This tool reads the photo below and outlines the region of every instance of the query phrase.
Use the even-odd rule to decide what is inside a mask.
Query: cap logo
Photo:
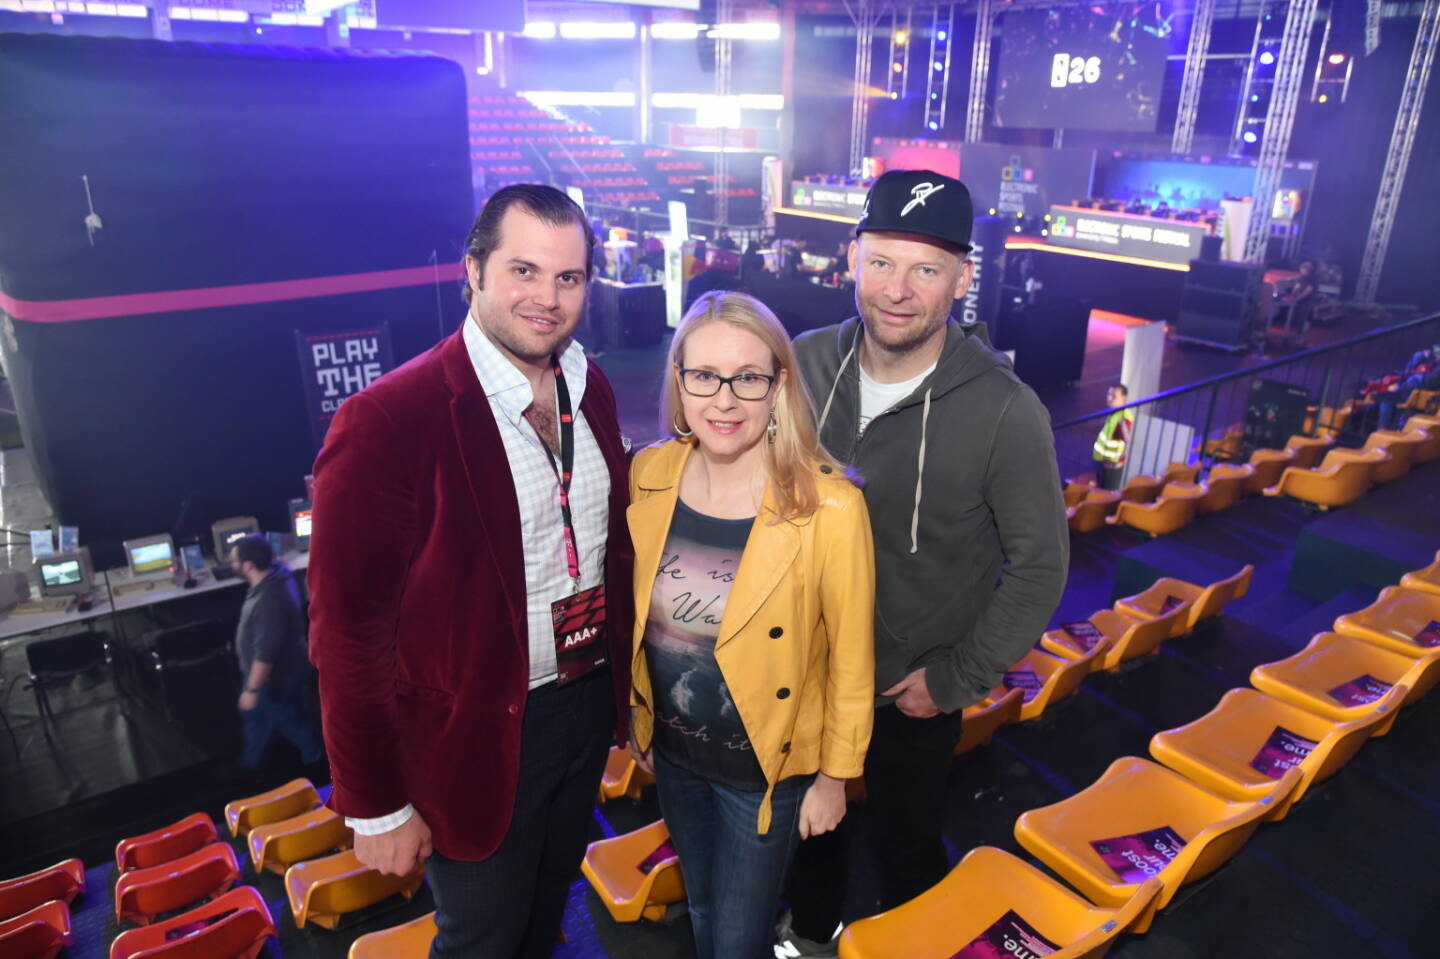
[[[906,204],[901,211],[901,218],[909,214],[917,205],[923,207],[929,196],[944,189],[944,184],[937,185],[927,181],[914,186],[911,191],[913,199]]]

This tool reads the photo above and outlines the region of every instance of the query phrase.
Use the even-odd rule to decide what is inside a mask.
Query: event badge
[[[558,685],[563,685],[589,674],[608,663],[608,646],[606,642],[606,587],[602,584],[555,601],[552,605]]]

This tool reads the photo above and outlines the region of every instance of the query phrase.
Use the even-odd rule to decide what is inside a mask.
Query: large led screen
[[[1068,6],[1009,12],[1002,16],[994,122],[999,127],[1082,129],[1153,132],[1157,125],[1160,94],[1172,38],[1170,3],[1152,2]]]

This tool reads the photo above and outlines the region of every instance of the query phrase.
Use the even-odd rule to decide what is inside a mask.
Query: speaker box
[[[1198,260],[1191,261],[1182,295],[1176,327],[1176,337],[1231,349],[1245,348],[1258,317],[1261,284],[1265,272],[1262,264]]]

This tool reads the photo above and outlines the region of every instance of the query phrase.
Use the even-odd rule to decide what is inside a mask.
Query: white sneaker
[[[788,910],[777,927],[774,951],[775,959],[801,959],[801,957],[820,957],[820,959],[838,959],[838,938],[844,927],[843,923],[838,924],[832,937],[827,942],[816,942],[798,935],[793,931],[791,914]]]

